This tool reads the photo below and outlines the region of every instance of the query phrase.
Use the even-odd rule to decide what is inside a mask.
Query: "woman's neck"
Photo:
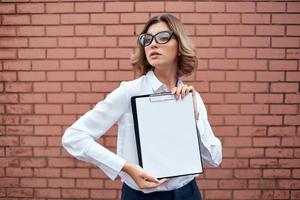
[[[176,87],[177,77],[177,72],[176,68],[168,69],[164,69],[154,68],[154,72],[157,78],[164,84],[168,87],[171,92],[171,89],[175,87]]]

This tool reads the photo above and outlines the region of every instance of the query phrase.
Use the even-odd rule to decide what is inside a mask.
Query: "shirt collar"
[[[154,70],[151,70],[147,72],[146,76],[149,82],[150,83],[153,90],[153,92],[158,92],[163,87],[167,88],[166,87],[165,84],[162,83],[156,76],[153,71]],[[183,85],[182,79],[178,78],[177,83],[177,87],[182,87]]]

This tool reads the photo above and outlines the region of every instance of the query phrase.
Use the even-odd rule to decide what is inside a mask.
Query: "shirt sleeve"
[[[207,113],[204,103],[198,92],[196,92],[196,96],[198,107],[199,113],[199,117],[197,121],[196,120],[198,134],[200,135],[200,147],[201,151],[202,159],[210,165],[215,167],[219,165],[221,163],[222,159],[222,146],[220,140],[216,137],[215,136],[211,128],[210,124],[208,120]]]
[[[121,116],[127,109],[129,105],[128,95],[123,81],[118,88],[113,91],[102,101],[98,102],[94,108],[83,115],[73,124],[67,128],[62,138],[62,145],[70,154],[80,160],[89,162],[94,164],[104,171],[104,172],[109,178],[113,180],[116,178],[126,162],[125,160],[98,143],[95,140],[102,136]]]

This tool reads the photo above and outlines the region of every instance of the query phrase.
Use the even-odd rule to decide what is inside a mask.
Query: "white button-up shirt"
[[[83,115],[76,122],[66,129],[62,139],[62,143],[65,149],[72,155],[78,159],[92,163],[99,167],[109,178],[113,180],[119,175],[122,181],[134,189],[143,191],[145,193],[157,191],[164,191],[176,189],[190,182],[196,175],[190,175],[172,178],[170,180],[156,188],[148,189],[140,189],[131,177],[126,173],[121,170],[126,162],[133,163],[138,165],[138,159],[132,112],[130,100],[132,96],[139,95],[149,94],[168,91],[168,88],[158,80],[153,71],[149,71],[148,73],[134,80],[121,82],[120,86],[113,91],[102,101],[98,102],[94,108]],[[222,159],[221,141],[215,137],[207,118],[207,112],[203,102],[198,92],[196,92],[196,96],[199,112],[199,118],[196,123],[200,136],[200,146],[202,158],[207,163],[212,166],[218,166]],[[95,141],[97,139],[106,133],[116,122],[118,126],[117,149],[117,155],[106,148]],[[177,87],[183,87],[183,82],[178,78]]]

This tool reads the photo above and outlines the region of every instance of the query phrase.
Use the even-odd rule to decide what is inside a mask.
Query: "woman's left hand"
[[[198,108],[197,103],[196,96],[196,92],[193,86],[183,85],[185,86],[179,87],[174,87],[172,90],[172,94],[174,94],[176,98],[176,100],[179,100],[181,98],[183,99],[191,90],[192,92],[193,102],[194,108],[194,112],[196,120],[198,120],[199,116]]]

